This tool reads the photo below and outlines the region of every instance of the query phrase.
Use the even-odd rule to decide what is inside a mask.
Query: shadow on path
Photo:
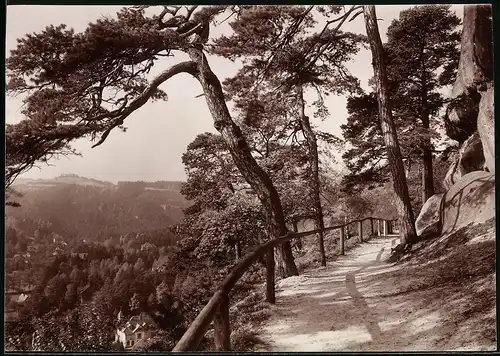
[[[456,320],[450,313],[463,298],[463,290],[440,285],[430,288],[420,288],[417,283],[415,290],[407,291],[401,288],[400,280],[414,285],[413,274],[406,275],[401,265],[391,265],[384,262],[395,240],[392,236],[373,239],[358,246],[326,267],[309,270],[304,274],[279,281],[277,285],[277,304],[271,307],[273,315],[264,324],[258,336],[265,341],[262,349],[253,351],[381,351],[426,350],[450,350],[458,348],[464,343],[457,334]],[[476,350],[485,349],[480,346],[474,346],[473,340],[479,340],[479,336],[472,336],[466,345]]]
[[[362,313],[366,315],[367,320],[365,322],[368,330],[370,334],[373,341],[376,341],[380,339],[382,333],[378,323],[376,320],[375,316],[372,312],[363,296],[358,290],[356,286],[355,275],[373,264],[367,264],[366,266],[361,268],[354,272],[346,273],[346,288],[347,292],[352,299],[355,308],[358,308]],[[376,265],[380,263],[382,254],[383,254],[385,247],[382,247],[379,253],[378,253],[374,264]]]

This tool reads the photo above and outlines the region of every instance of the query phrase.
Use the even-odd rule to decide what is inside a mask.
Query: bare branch
[[[194,5],[189,8],[186,7],[187,11],[186,20],[189,20],[194,11],[198,8],[199,5]]]
[[[197,74],[197,67],[195,62],[191,61],[186,61],[175,65],[164,71],[154,79],[152,81],[148,87],[136,98],[131,102],[129,106],[125,108],[115,115],[116,118],[105,131],[98,142],[91,147],[94,148],[102,144],[106,139],[111,131],[116,127],[123,124],[124,120],[132,113],[146,103],[158,87],[167,80],[176,75],[182,73],[188,73],[194,76]]]
[[[360,11],[353,15],[349,21],[350,22],[351,22],[361,14],[363,13],[363,10],[360,10]]]
[[[225,22],[234,15],[239,13],[239,11],[235,9],[237,8],[234,5],[231,10],[231,13],[224,19],[217,23],[219,24],[216,25],[219,25]]]
[[[180,36],[184,38],[190,36],[192,34],[197,32],[203,25],[202,23],[198,23],[198,24],[186,32],[185,33],[181,33]]]

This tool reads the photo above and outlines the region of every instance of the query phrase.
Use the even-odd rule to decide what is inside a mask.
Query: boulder
[[[485,160],[486,167],[490,173],[495,173],[495,134],[493,110],[494,90],[492,85],[490,84],[485,92],[482,93],[482,96],[479,109],[479,113],[477,123],[477,129],[482,143],[482,147]]]
[[[444,194],[441,209],[441,223],[442,227],[441,234],[443,236],[457,230],[470,224],[479,224],[495,217],[495,175],[485,171],[475,171],[465,175],[457,182]]]
[[[483,151],[483,147],[481,138],[478,132],[476,130],[463,144],[459,151],[455,156],[444,179],[443,184],[446,189],[448,189],[457,182],[466,174],[475,171],[480,171],[484,170],[485,163],[485,159]]]
[[[416,220],[416,230],[417,236],[422,236],[430,234],[437,236],[440,232],[440,211],[441,201],[444,194],[435,194],[428,199],[423,206]]]

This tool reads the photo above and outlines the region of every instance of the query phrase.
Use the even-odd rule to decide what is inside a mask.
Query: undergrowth
[[[251,350],[257,345],[262,345],[264,342],[258,336],[257,328],[270,317],[270,309],[269,305],[265,300],[265,269],[261,265],[255,264],[244,274],[233,289],[230,298],[230,309],[231,351],[247,351]],[[214,341],[213,328],[206,333],[204,341],[198,350],[210,351],[214,351]]]
[[[434,240],[421,243],[419,247],[403,260],[399,262],[402,268],[379,275],[376,279],[384,282],[390,292],[380,297],[389,297],[413,293],[421,299],[417,308],[439,310],[443,315],[443,323],[454,331],[449,337],[441,339],[439,348],[449,347],[447,343],[468,345],[472,342],[482,345],[492,344],[496,342],[496,280],[495,276],[496,264],[496,243],[494,239],[495,220],[492,219],[482,224],[470,225],[458,230],[452,234]],[[474,238],[482,236],[486,239],[469,242]]]

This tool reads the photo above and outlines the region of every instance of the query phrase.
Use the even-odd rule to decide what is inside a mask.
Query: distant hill
[[[14,189],[32,188],[30,189],[44,188],[64,184],[73,184],[89,186],[104,187],[112,187],[115,185],[110,182],[101,181],[91,178],[81,177],[75,174],[64,174],[56,178],[50,179],[38,179],[20,178],[15,181],[13,185]]]
[[[11,186],[24,196],[15,199],[22,207],[6,207],[7,225],[25,233],[29,237],[34,236],[36,230],[41,230],[40,226],[50,226],[51,231],[66,238],[79,237],[101,242],[111,235],[134,233],[162,229],[180,222],[183,217],[183,210],[190,205],[180,192],[182,182],[159,181],[155,182],[121,182],[117,184],[79,176],[74,174],[67,174],[51,179],[19,179]]]
[[[130,185],[143,186],[147,190],[170,191],[180,193],[181,187],[183,182],[179,181],[158,181],[154,182],[136,181],[120,181],[116,184],[107,181],[103,181],[92,178],[83,177],[75,174],[62,174],[61,176],[49,179],[18,178],[12,185],[17,190],[25,188],[35,189],[51,187],[52,186],[73,184],[87,186],[91,186],[107,188],[117,188],[121,186]]]

